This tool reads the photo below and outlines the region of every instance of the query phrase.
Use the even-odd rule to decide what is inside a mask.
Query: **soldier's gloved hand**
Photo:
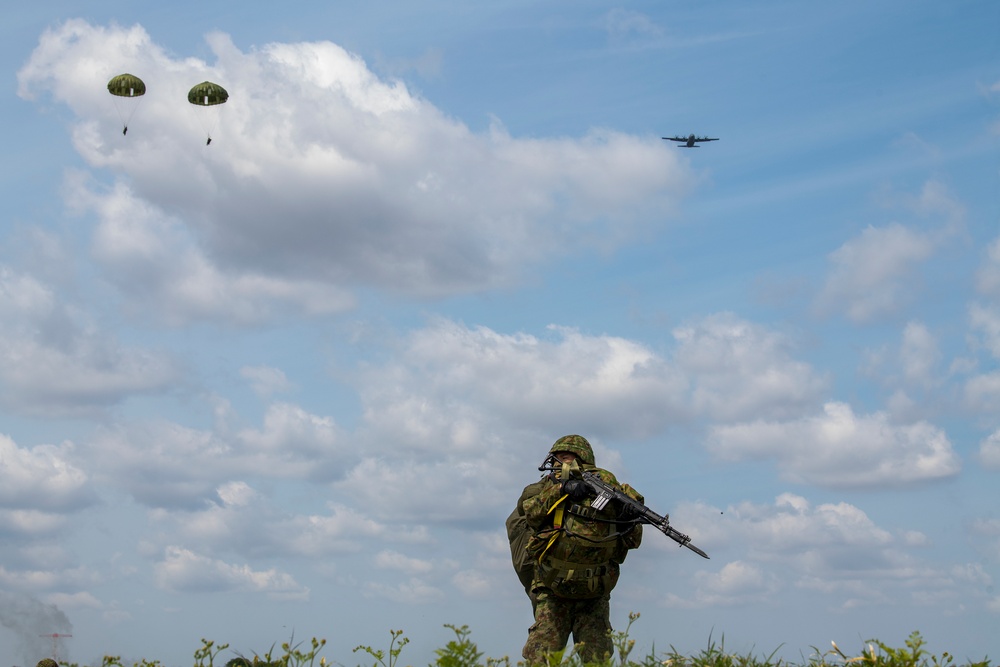
[[[580,501],[586,498],[589,494],[589,486],[583,480],[575,479],[570,479],[562,483],[561,489],[562,493],[568,496],[573,501]]]
[[[619,519],[623,521],[637,521],[641,516],[641,511],[629,504],[621,503],[621,506],[619,510]]]

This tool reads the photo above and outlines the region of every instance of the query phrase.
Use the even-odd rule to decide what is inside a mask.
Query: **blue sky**
[[[726,648],[803,657],[833,640],[850,652],[872,637],[898,646],[914,629],[961,660],[1000,656],[1000,517],[997,513],[1000,430],[1000,5],[990,2],[580,2],[377,2],[176,4],[159,8],[112,2],[23,4],[4,21],[1,52],[6,73],[0,268],[0,665],[28,665],[52,649],[42,634],[61,633],[60,656],[90,664],[107,654],[184,666],[205,636],[250,656],[289,638],[325,637],[328,661],[358,665],[357,645],[387,646],[392,628],[412,639],[401,659],[426,665],[451,636],[444,624],[467,624],[486,655],[519,657],[531,613],[509,563],[502,522],[554,439],[577,432],[594,442],[598,458],[713,557],[706,562],[652,532],[628,560],[611,604],[617,628],[635,611],[637,648],[697,651],[724,635]],[[143,77],[148,90],[125,135],[105,83],[123,71]],[[184,95],[204,79],[221,83],[232,95],[207,126]],[[660,137],[692,132],[721,138],[696,150],[680,149]]]

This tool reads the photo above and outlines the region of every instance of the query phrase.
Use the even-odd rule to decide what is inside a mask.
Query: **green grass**
[[[725,651],[724,640],[717,643],[710,637],[707,646],[696,654],[684,655],[673,649],[658,654],[654,648],[648,655],[636,659],[632,655],[635,643],[628,635],[632,625],[640,615],[633,612],[624,631],[613,632],[614,655],[599,663],[584,663],[572,648],[551,655],[547,667],[991,667],[988,657],[976,662],[957,663],[948,651],[937,655],[927,652],[921,633],[913,631],[902,647],[892,647],[876,639],[868,640],[857,655],[845,654],[834,642],[831,649],[824,651],[812,646],[812,653],[797,662],[775,657],[778,649],[766,656],[733,654]],[[263,655],[253,654],[251,658],[234,651],[237,656],[224,663],[224,667],[344,667],[343,663],[330,661],[319,655],[326,643],[325,639],[312,639],[306,647],[303,641],[293,645],[294,638],[275,651],[276,643]],[[485,657],[470,637],[469,627],[445,624],[456,636],[443,647],[435,650],[436,659],[428,667],[524,667],[523,661],[504,656],[499,658]],[[407,662],[400,663],[404,647],[409,643],[402,630],[390,630],[390,641],[387,649],[359,646],[353,649],[353,654],[363,654],[365,663],[357,663],[357,667],[412,667]],[[202,638],[202,646],[194,652],[193,667],[216,667],[220,654],[230,646]],[[118,656],[104,656],[102,667],[127,667]],[[144,659],[131,667],[163,667],[159,661]],[[81,667],[71,663],[61,667]]]

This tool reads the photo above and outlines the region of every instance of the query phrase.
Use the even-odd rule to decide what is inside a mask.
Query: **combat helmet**
[[[54,659],[46,658],[41,660],[37,663],[36,667],[59,667],[58,663]]]
[[[558,439],[552,446],[549,451],[550,455],[559,452],[570,452],[576,455],[582,463],[590,465],[596,465],[593,450],[589,442],[583,437],[579,435],[567,435]]]

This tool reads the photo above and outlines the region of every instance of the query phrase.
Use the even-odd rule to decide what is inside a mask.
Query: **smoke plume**
[[[52,657],[53,649],[53,634],[71,634],[72,626],[67,616],[54,605],[44,603],[28,595],[0,591],[0,625],[13,631],[16,638],[14,653],[22,667],[33,667],[43,658]],[[61,638],[55,638],[59,653],[58,659],[61,663],[66,657]]]

